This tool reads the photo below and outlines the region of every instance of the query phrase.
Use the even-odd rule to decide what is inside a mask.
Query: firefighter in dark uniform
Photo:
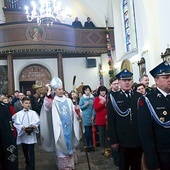
[[[113,93],[111,93],[108,99],[107,105],[108,111],[108,129],[112,148],[119,151],[120,161],[119,169],[122,170],[128,170],[131,166],[131,170],[139,170],[141,169],[141,165],[142,149],[139,137],[137,122],[137,102],[141,95],[140,93],[132,91],[132,82],[133,84],[132,78],[133,74],[126,69],[125,69],[118,74],[115,76],[118,78],[120,87],[120,91]]]
[[[8,109],[6,105],[2,102],[0,102],[0,170],[18,170],[18,155],[17,148],[13,132],[13,127],[10,114]]]
[[[145,96],[141,97],[138,103],[139,109],[138,114],[139,132],[143,149],[144,150],[145,162],[146,165],[149,170],[170,170],[170,96],[170,66],[168,62],[164,60],[164,62],[155,67],[154,69],[150,71],[150,73],[154,78],[157,88],[150,93]]]

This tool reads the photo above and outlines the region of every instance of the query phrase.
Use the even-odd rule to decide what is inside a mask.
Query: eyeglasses
[[[110,85],[118,85],[118,83],[113,83]]]

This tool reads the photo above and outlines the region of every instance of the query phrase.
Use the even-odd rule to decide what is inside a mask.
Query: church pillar
[[[63,84],[63,89],[64,87],[64,77],[63,70],[63,66],[62,53],[58,53],[58,77],[62,80]]]
[[[7,53],[7,63],[8,77],[8,94],[13,94],[14,92],[14,76],[13,61],[13,56],[10,52],[8,55]]]

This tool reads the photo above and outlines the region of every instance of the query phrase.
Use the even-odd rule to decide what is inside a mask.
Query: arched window
[[[125,46],[126,52],[133,51],[131,50],[137,47],[136,28],[135,19],[134,2],[133,0],[123,0],[123,7],[122,5],[123,13],[123,21],[125,42]]]

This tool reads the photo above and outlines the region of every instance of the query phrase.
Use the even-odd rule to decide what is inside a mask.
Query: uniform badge
[[[15,161],[17,158],[17,156],[13,154],[9,156],[8,159],[9,161],[14,162],[15,162]]]
[[[13,152],[17,149],[16,148],[14,145],[10,145],[7,149],[7,151],[11,152],[9,153],[15,153]]]
[[[163,122],[165,121],[165,118],[164,117],[160,117],[160,121]]]
[[[166,116],[167,115],[167,111],[163,111],[163,115]]]

